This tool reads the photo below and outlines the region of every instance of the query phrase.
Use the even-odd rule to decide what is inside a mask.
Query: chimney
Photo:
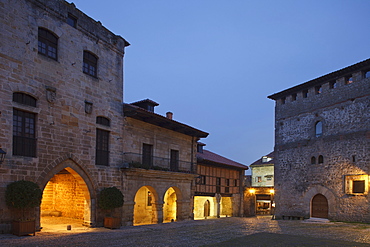
[[[173,113],[171,112],[167,112],[166,115],[167,118],[171,120],[173,119]]]

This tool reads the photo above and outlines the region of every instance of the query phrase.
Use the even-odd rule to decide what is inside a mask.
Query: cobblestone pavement
[[[125,227],[114,230],[102,228],[78,228],[72,226],[72,230],[67,232],[66,228],[49,229],[45,228],[34,236],[17,237],[10,234],[0,234],[0,246],[205,246],[209,245],[214,246],[370,246],[370,224],[344,223],[340,222],[322,223],[307,223],[303,221],[273,220],[269,217],[263,217],[241,218],[226,218],[192,221],[186,221],[161,224]]]

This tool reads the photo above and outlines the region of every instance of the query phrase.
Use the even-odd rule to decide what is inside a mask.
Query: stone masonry
[[[296,216],[327,218],[334,220],[347,221],[370,222],[369,184],[370,156],[370,59],[358,63],[272,95],[268,97],[276,101],[275,112],[275,183],[276,217],[289,216]],[[317,195],[324,199],[319,204]]]
[[[0,3],[1,32],[0,37],[0,110],[1,114],[0,129],[0,147],[7,152],[5,162],[0,165],[0,198],[4,198],[5,186],[11,182],[24,179],[36,182],[43,190],[50,179],[64,168],[69,167],[71,172],[83,182],[84,186],[87,212],[84,217],[84,222],[89,225],[96,225],[96,204],[97,192],[105,187],[121,185],[120,172],[117,168],[121,165],[123,141],[122,136],[123,117],[122,110],[123,80],[123,59],[125,47],[129,45],[123,38],[112,33],[101,25],[84,14],[72,4],[59,0],[5,0]],[[12,144],[13,132],[13,109],[36,114],[35,128],[37,141],[37,150],[36,157],[15,156]],[[98,127],[110,130],[110,143],[109,166],[95,166],[95,134]],[[58,38],[57,58],[53,59],[38,52],[38,28],[47,29]],[[83,53],[86,49],[98,57],[97,77],[83,73]],[[36,106],[33,107],[15,102],[12,98],[14,93],[26,94],[36,99]],[[0,199],[0,226],[5,227],[12,219],[3,199]],[[110,127],[99,126],[96,122],[97,116],[102,116],[110,120]],[[77,21],[76,27],[67,24],[67,18],[71,14]]]

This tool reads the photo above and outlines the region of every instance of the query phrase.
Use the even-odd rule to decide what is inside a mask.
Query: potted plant
[[[100,193],[98,199],[98,206],[102,209],[108,211],[108,215],[104,218],[104,227],[112,229],[120,228],[121,224],[121,218],[113,217],[113,210],[116,208],[122,207],[124,202],[122,193],[118,188],[114,187],[110,187],[108,188],[104,188]]]
[[[41,204],[42,195],[42,191],[36,183],[30,181],[20,180],[21,181],[16,181],[9,184],[6,189],[5,198],[6,204],[9,208],[13,208],[21,211],[21,216],[19,219],[12,221],[12,233],[19,236],[32,234],[35,235],[35,229],[36,231],[35,223],[35,219],[30,219],[25,217],[25,213],[26,209],[31,209],[37,207]]]

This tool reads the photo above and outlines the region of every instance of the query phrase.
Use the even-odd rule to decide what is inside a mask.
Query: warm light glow
[[[274,189],[271,189],[270,192],[272,194],[274,194]]]
[[[253,194],[255,193],[255,189],[249,189],[249,191],[252,195]]]

